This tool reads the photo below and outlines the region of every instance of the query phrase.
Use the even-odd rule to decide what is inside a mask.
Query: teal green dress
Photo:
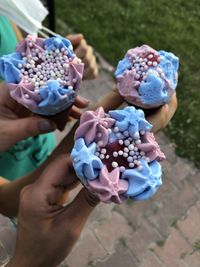
[[[55,141],[55,137],[53,133],[50,133],[28,138],[19,142],[8,150],[0,153],[0,176],[4,177],[10,180],[14,180],[23,176],[37,168],[47,157],[51,152],[54,148],[56,143]],[[0,56],[14,52],[17,44],[17,39],[14,31],[13,30],[12,26],[6,18],[0,15]],[[3,81],[3,80],[0,76],[0,80]]]

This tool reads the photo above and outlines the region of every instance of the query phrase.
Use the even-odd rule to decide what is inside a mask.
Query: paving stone
[[[69,266],[72,267],[86,267],[88,264],[88,262],[95,261],[98,259],[102,259],[106,257],[106,253],[107,254],[105,250],[98,241],[91,231],[87,229],[86,228],[81,238],[77,243],[68,257],[64,263]]]
[[[171,231],[169,236],[162,247],[157,245],[154,250],[154,251],[159,258],[166,266],[167,267],[176,267],[182,265],[183,267],[183,263],[181,262],[180,261],[182,256],[186,253],[191,253],[193,249],[191,245],[188,243],[187,242],[175,228],[171,228]]]
[[[114,251],[114,248],[121,238],[125,238],[125,239],[132,233],[132,229],[128,224],[124,217],[120,214],[116,212],[113,212],[111,217],[105,221],[104,221],[91,225],[91,228],[95,234],[97,238],[104,248],[110,253]]]
[[[200,265],[200,253],[198,252],[194,252],[196,253],[190,254],[185,256],[183,260],[186,266],[187,267],[199,267]]]
[[[93,266],[96,267],[138,267],[138,263],[136,259],[131,254],[127,247],[125,247],[121,245],[120,245],[116,247],[116,252],[110,256],[104,261],[98,262]]]
[[[198,169],[197,171],[194,175],[188,176],[188,181],[189,181],[194,185],[195,189],[199,191],[200,193],[200,173]]]
[[[165,267],[165,266],[158,258],[153,252],[149,251],[148,251],[142,260],[141,265],[140,263],[139,267]]]
[[[191,207],[187,214],[187,218],[184,220],[180,220],[177,224],[178,227],[182,233],[190,242],[193,246],[195,243],[195,242],[200,241],[200,210],[199,210],[195,207]]]
[[[151,243],[155,242],[161,239],[161,238],[160,234],[156,231],[148,221],[144,220],[143,221],[140,227],[135,231],[131,237],[127,239],[126,244],[127,242],[127,245],[133,253],[135,257],[139,260],[141,260],[148,250]]]

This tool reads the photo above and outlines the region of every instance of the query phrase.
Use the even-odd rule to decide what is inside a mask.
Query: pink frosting
[[[19,84],[15,84],[11,83],[7,84],[8,88],[9,88],[11,97],[17,101],[19,103],[23,105],[29,109],[33,111],[37,111],[38,109],[37,102],[38,104],[41,100],[41,98],[34,90],[34,85],[31,83],[24,83],[22,78]],[[30,98],[26,98],[26,94],[30,96]]]
[[[118,203],[122,203],[125,199],[125,197],[121,195],[128,190],[128,183],[126,180],[120,179],[119,180],[120,174],[119,168],[115,168],[112,172],[108,172],[107,168],[104,164],[100,172],[99,178],[91,181],[88,180],[88,188],[98,196],[100,200],[106,203],[114,202],[120,204]]]
[[[83,137],[85,140],[87,145],[94,141],[97,142],[100,140],[102,142],[102,146],[106,146],[108,142],[109,132],[108,133],[109,128],[111,128],[115,122],[115,120],[111,118],[107,117],[105,117],[105,113],[102,107],[100,107],[95,111],[86,111],[81,117],[80,121],[80,125],[75,134],[75,139],[77,139]]]
[[[158,54],[157,51],[150,47],[151,46],[145,45],[143,45],[140,47],[133,48],[128,50],[125,56],[126,57],[130,58],[131,60],[138,56],[139,55],[140,57],[144,57],[149,54]]]
[[[136,146],[140,149],[140,150],[145,152],[146,154],[144,155],[150,159],[150,162],[154,160],[161,161],[165,159],[166,158],[163,152],[161,151],[159,146],[155,139],[154,135],[152,133],[148,132],[144,134],[146,135],[141,136],[142,143]]]
[[[30,41],[33,45],[32,48],[39,49],[40,51],[44,51],[43,46],[43,45],[45,39],[41,38],[37,38],[33,36],[29,35],[24,39],[24,40],[17,45],[16,50],[17,52],[21,53],[25,53],[26,57],[27,56],[31,54],[31,48],[29,46]]]
[[[76,57],[73,58],[73,59],[69,61],[69,78],[70,84],[74,84],[73,80],[75,80],[78,82],[75,82],[74,88],[77,92],[80,88],[80,84],[82,79],[84,67],[84,64],[79,62],[79,59]]]

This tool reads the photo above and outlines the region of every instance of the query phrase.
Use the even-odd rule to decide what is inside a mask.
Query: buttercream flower
[[[164,51],[157,51],[147,45],[143,45],[143,46],[128,50],[123,60],[119,61],[115,74],[117,81],[117,87],[120,93],[129,103],[145,108],[154,108],[169,102],[171,97],[175,91],[177,84],[178,75],[179,59],[172,53]]]
[[[3,56],[0,60],[0,73],[8,85],[11,95],[16,101],[35,113],[40,115],[47,116],[56,123],[59,129],[63,129],[66,122],[66,119],[79,89],[83,74],[84,65],[79,58],[77,58],[73,51],[72,45],[70,41],[60,36],[45,39],[43,38],[39,38],[28,35],[16,48],[16,52],[10,55]],[[63,115],[64,119],[63,121],[61,115]]]
[[[87,145],[94,141],[98,141],[100,138],[101,142],[101,145],[104,146],[108,143],[108,135],[109,130],[113,125],[115,121],[114,119],[105,116],[105,113],[102,107],[100,107],[95,111],[86,111],[81,117],[80,122],[80,126],[77,130],[75,134],[75,139],[82,137],[84,137],[85,141]]]
[[[123,200],[124,202],[124,198],[123,193],[127,191],[128,187],[128,182],[125,180],[119,179],[120,177],[120,173],[119,168],[116,168],[110,172],[108,172],[107,167],[103,166],[99,174],[99,179],[95,179],[91,181],[88,181],[88,185],[87,187],[99,197],[102,202],[108,203],[112,202],[117,203],[122,203]]]
[[[89,145],[90,146],[86,146],[83,138],[80,138],[75,141],[74,147],[71,154],[72,161],[74,166],[76,166],[76,171],[78,176],[82,181],[84,184],[86,179],[91,180],[95,179],[98,176],[99,172],[103,165],[101,161],[95,154],[96,149],[96,145],[94,142]]]
[[[93,111],[88,111],[83,114],[80,121],[80,125],[75,135],[75,145],[71,155],[73,165],[77,175],[88,189],[97,195],[101,201],[107,203],[111,202],[120,203],[129,197],[135,200],[144,200],[153,196],[162,183],[161,179],[162,173],[160,164],[158,162],[165,158],[154,138],[153,134],[149,132],[152,126],[146,121],[142,110],[137,110],[133,107],[127,107],[121,110],[110,111],[109,116],[103,112],[101,107],[100,119],[95,117]],[[112,123],[109,130],[106,135],[102,134],[100,140],[95,139],[99,132],[99,128],[103,122],[103,118],[110,119]],[[84,166],[86,161],[89,165]],[[100,110],[95,111],[97,115]],[[87,167],[89,170],[86,174]],[[96,162],[98,158],[98,165]],[[90,163],[95,162],[95,164]]]

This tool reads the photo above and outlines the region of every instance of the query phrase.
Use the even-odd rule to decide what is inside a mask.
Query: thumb
[[[81,41],[84,37],[82,34],[70,34],[66,36],[68,37],[67,38],[71,41],[72,45],[76,47],[77,46],[78,46]]]
[[[40,134],[47,133],[55,130],[56,128],[55,124],[52,122],[48,120],[43,119],[39,117],[30,117],[26,118],[9,121],[7,124],[7,133],[13,141],[15,143],[23,139],[34,136]]]

